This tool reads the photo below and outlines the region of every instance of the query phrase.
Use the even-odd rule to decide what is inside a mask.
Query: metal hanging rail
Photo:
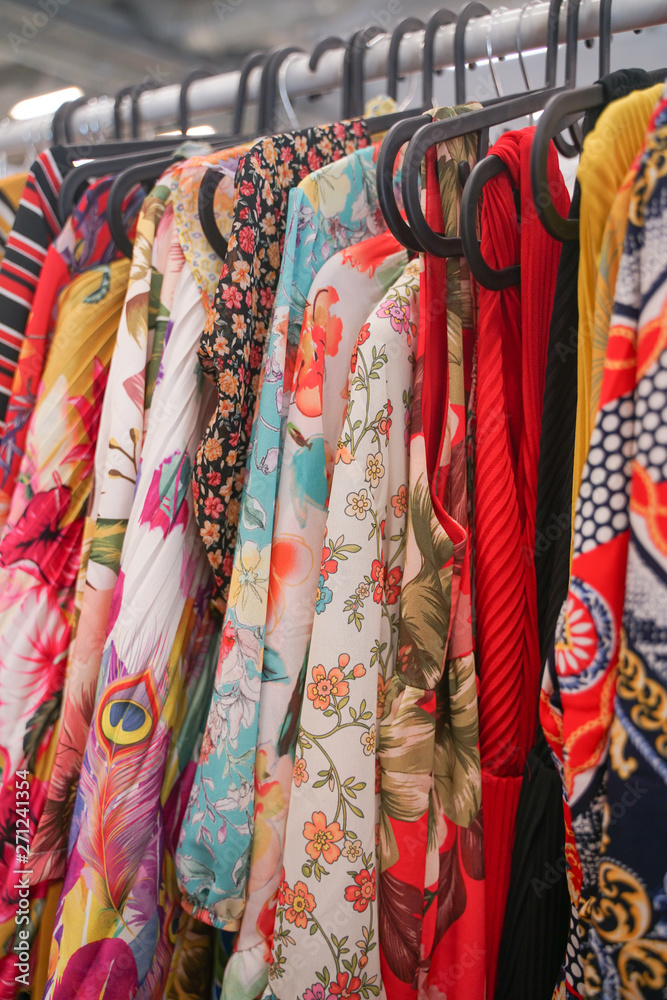
[[[522,13],[519,8],[471,20],[465,34],[465,51],[468,62],[487,59],[489,49],[494,57],[511,55],[517,51],[517,30],[520,18],[523,53],[546,45],[549,2],[545,0]],[[286,89],[291,98],[332,91],[342,85],[343,53],[338,50],[323,53],[315,72],[309,71],[307,54],[292,56],[286,71]],[[188,92],[188,102],[191,114],[229,110],[234,108],[240,73],[235,70],[194,82]],[[614,0],[611,17],[612,32],[616,33],[650,27],[667,23],[667,0]],[[112,133],[114,100],[103,96],[89,101],[72,112],[71,133],[85,142],[93,133]],[[0,126],[0,153],[20,152],[32,143],[43,144],[49,138],[52,116],[48,115],[29,120],[13,122]],[[180,83],[145,91],[138,100],[141,122],[151,123],[177,120],[179,112]],[[390,38],[388,34],[369,48],[365,56],[365,76],[368,81],[386,77]],[[420,71],[422,64],[423,31],[405,37],[400,49],[399,69],[402,74]],[[583,0],[579,9],[578,36],[580,40],[597,37],[599,33],[600,0]],[[454,66],[454,24],[441,27],[435,42],[435,68],[444,68]],[[247,104],[257,103],[259,95],[260,70],[254,69],[249,77],[247,87]],[[565,42],[567,1],[561,7],[559,41]],[[121,113],[125,122],[129,121],[130,111],[126,101]]]

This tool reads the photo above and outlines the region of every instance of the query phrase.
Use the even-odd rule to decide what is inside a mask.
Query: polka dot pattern
[[[661,366],[657,362],[641,380],[637,389],[636,414],[639,433],[637,440],[637,459],[647,471],[654,482],[667,480],[667,368]]]
[[[631,462],[636,448],[634,434],[635,423],[633,418],[634,404],[630,393],[610,401],[601,409],[593,432],[587,461],[584,469],[575,519],[575,554],[585,553],[611,540],[628,527],[628,504]]]

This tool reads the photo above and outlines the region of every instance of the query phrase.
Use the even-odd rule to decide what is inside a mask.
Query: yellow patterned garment
[[[645,90],[638,90],[613,102],[601,113],[593,131],[585,139],[577,176],[581,189],[580,250],[578,281],[578,396],[573,479],[573,515],[593,426],[590,419],[596,281],[605,227],[615,197],[634,159],[641,147],[651,115],[660,99],[663,88],[661,84]]]
[[[1,179],[0,184],[0,263],[4,257],[6,243],[13,226],[16,213],[28,175],[27,173],[16,173]]]
[[[63,291],[52,346],[38,390],[19,475],[0,545],[0,736],[0,813],[16,831],[22,797],[18,795],[18,774],[30,787],[30,809],[26,839],[31,846],[41,816],[55,748],[54,727],[58,714],[74,617],[76,579],[80,560],[84,521],[93,479],[93,462],[103,396],[129,271],[129,261],[122,260],[84,272]],[[12,848],[6,841],[0,865],[1,902],[0,917],[0,997],[13,997],[19,988],[11,947],[20,897],[15,873],[25,852],[20,841]],[[42,973],[35,971],[36,958],[47,954],[34,939],[42,916],[47,885],[43,882],[30,889],[31,982],[35,998]],[[45,926],[39,933],[49,938],[52,930]]]

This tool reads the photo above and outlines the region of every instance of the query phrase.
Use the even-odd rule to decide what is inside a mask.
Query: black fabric
[[[550,1000],[565,953],[569,924],[570,904],[564,868],[564,829],[561,782],[539,724],[537,741],[527,760],[517,814],[511,874],[498,966],[495,1000]],[[538,475],[535,559],[541,660],[544,664],[553,639],[558,616],[568,591],[571,537],[572,486],[577,400],[577,370],[579,242],[564,243],[561,253],[549,341]],[[617,70],[600,81],[607,103],[652,84],[644,69]],[[592,130],[605,104],[586,113],[583,125],[584,136]],[[580,190],[577,182],[574,189],[569,218],[580,217]]]

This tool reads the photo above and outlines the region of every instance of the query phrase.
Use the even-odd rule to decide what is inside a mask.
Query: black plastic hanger
[[[202,67],[195,69],[188,73],[182,82],[179,97],[179,126],[182,136],[186,136],[189,124],[189,112],[187,98],[188,92],[192,84],[197,81],[203,79],[208,78],[213,75],[212,71]]]
[[[308,65],[311,72],[316,72],[322,55],[326,52],[346,48],[346,42],[339,36],[328,36],[317,43],[310,56]],[[342,116],[345,117],[344,111],[346,100],[345,77],[343,83],[343,89]],[[309,100],[314,100],[322,95],[314,93],[309,96]]]
[[[579,239],[579,219],[564,219],[555,208],[550,191],[547,172],[549,142],[570,118],[578,119],[585,112],[602,106],[606,103],[602,84],[595,84],[589,87],[562,91],[549,100],[538,122],[531,149],[530,169],[532,190],[537,212],[544,227],[551,236],[563,242]],[[649,74],[651,86],[664,80],[667,75],[667,69],[660,69]]]
[[[599,41],[599,77],[602,78],[609,74],[610,70],[611,40],[612,38],[611,29],[611,12],[612,0],[600,0]]]
[[[76,167],[66,175],[58,195],[58,216],[63,226],[84,188],[91,179],[114,174],[136,164],[153,161],[156,156],[165,155],[175,150],[182,140],[177,145],[166,141],[164,147],[157,142],[152,142],[149,147],[138,151],[128,151],[125,143],[112,144],[117,148],[121,148],[119,155],[109,155],[109,144],[104,144],[105,156],[93,160]],[[70,150],[78,147],[69,147]]]
[[[567,89],[573,89],[576,85],[576,74],[578,43],[578,21],[580,0],[567,0],[566,41],[565,72],[564,84]],[[575,121],[570,125],[569,130],[573,143],[569,144],[561,135],[556,143],[557,150],[565,157],[573,158],[580,154],[583,138],[581,125]]]
[[[434,232],[425,220],[420,203],[420,181],[422,160],[429,147],[452,138],[474,132],[481,132],[493,127],[528,115],[544,108],[553,91],[543,90],[529,93],[451,118],[435,121],[422,126],[410,141],[403,163],[402,191],[407,218],[414,237],[418,240],[424,250],[437,256],[460,255],[463,251],[461,240],[457,238],[449,238]],[[481,148],[478,155],[479,160],[485,155],[485,150]]]
[[[131,95],[134,85],[129,85],[120,89],[117,93],[114,100],[114,126],[115,136],[117,140],[122,139],[122,119],[120,111],[123,100]]]
[[[158,88],[161,85],[155,80],[150,79],[134,86],[131,91],[131,132],[132,138],[139,139],[141,121],[139,111],[139,97],[146,91]]]
[[[466,69],[465,54],[465,33],[468,22],[472,19],[487,15],[492,12],[483,4],[474,0],[462,8],[457,18],[454,39],[455,83],[455,98],[457,106],[466,103],[466,85],[465,73]]]
[[[263,132],[271,132],[276,127],[275,118],[277,91],[277,79],[280,68],[287,57],[294,53],[302,53],[304,49],[295,45],[288,45],[275,48],[270,52],[262,70],[262,75],[260,85],[260,97],[258,115],[258,131]]]
[[[400,45],[404,36],[409,33],[424,30],[424,22],[416,17],[406,17],[396,26],[391,35],[388,60],[387,95],[396,101],[398,90]]]
[[[133,247],[124,228],[122,217],[122,206],[127,194],[134,185],[147,182],[152,185],[174,162],[174,155],[159,159],[153,159],[135,164],[121,171],[115,179],[111,187],[107,204],[107,220],[112,237],[117,248],[122,251],[125,256],[131,259],[133,251]]]
[[[374,38],[385,33],[378,25],[371,25],[354,32],[346,52],[345,58],[350,60],[351,68],[351,83],[350,106],[347,117],[359,117],[364,114],[365,104],[364,85],[365,81],[364,70],[364,57],[369,42]]]
[[[208,242],[222,260],[227,256],[228,242],[219,229],[215,218],[214,209],[215,194],[222,175],[220,171],[211,166],[205,173],[202,179],[198,195],[198,213],[203,232]]]
[[[247,94],[247,85],[250,74],[255,68],[263,65],[268,55],[267,51],[259,51],[250,52],[241,65],[238,89],[236,98],[232,128],[232,134],[236,135],[241,134]]]
[[[456,16],[452,11],[442,8],[433,13],[426,24],[424,37],[423,60],[422,93],[422,102],[426,109],[433,106],[433,77],[435,72],[441,72],[434,70],[434,45],[436,34],[440,27],[456,22]]]
[[[503,161],[492,153],[476,164],[469,176],[463,190],[460,211],[460,226],[463,249],[471,272],[479,284],[492,290],[500,290],[520,283],[520,265],[517,264],[500,269],[491,268],[482,256],[480,243],[477,237],[477,222],[478,206],[484,184],[493,177],[507,169]]]

